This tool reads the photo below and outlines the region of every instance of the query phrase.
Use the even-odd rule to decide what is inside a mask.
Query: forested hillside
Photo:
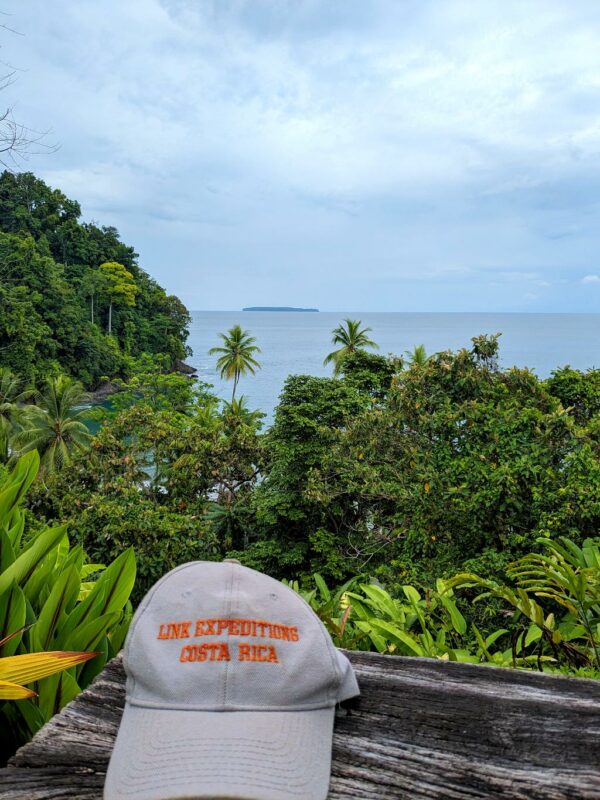
[[[169,363],[185,356],[189,313],[177,297],[169,295],[139,266],[135,249],[121,242],[117,229],[81,221],[81,206],[30,173],[15,174],[5,171],[0,177],[0,365],[7,366],[32,383],[52,373],[65,372],[82,381],[86,388],[95,388],[103,377],[127,376],[129,360],[143,352],[166,354]]]

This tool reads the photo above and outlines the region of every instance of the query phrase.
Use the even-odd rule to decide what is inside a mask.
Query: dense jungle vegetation
[[[565,367],[543,382],[527,369],[498,369],[498,337],[476,337],[470,349],[413,358],[411,363],[358,350],[342,355],[336,377],[290,376],[285,383],[271,428],[262,431],[262,414],[248,409],[243,397],[220,403],[208,387],[165,372],[149,356],[137,360],[135,375],[116,397],[95,438],[85,432],[75,384],[68,378],[51,379],[32,405],[5,404],[6,461],[35,449],[41,456],[40,478],[32,484],[27,502],[34,532],[41,524],[62,524],[93,563],[109,564],[132,546],[138,563],[133,603],[166,571],[187,560],[231,558],[288,581],[307,594],[338,641],[348,646],[524,666],[592,670],[600,668],[600,560],[597,543],[600,501],[600,370],[581,372]],[[5,373],[3,383],[15,396],[21,385]],[[482,589],[484,602],[472,603]]]
[[[307,598],[340,646],[600,677],[600,370],[579,371],[563,366],[544,381],[528,370],[498,366],[499,336],[475,336],[469,348],[427,355],[422,346],[401,357],[367,353],[376,346],[358,320],[348,320],[333,332],[332,378],[289,375],[270,426],[236,392],[240,375],[260,369],[260,343],[238,325],[221,335],[223,345],[212,350],[222,376],[233,381],[231,401],[218,400],[209,386],[170,371],[173,361],[185,354],[187,312],[176,298],[169,298],[137,265],[135,253],[119,241],[116,231],[79,222],[79,206],[29,175],[0,177],[0,668],[0,716],[9,747],[25,739],[91,680],[122,643],[133,607],[161,575],[186,560],[233,558],[285,581]],[[121,381],[108,409],[86,410],[84,389],[95,386],[105,375]],[[80,661],[47,665],[45,651],[64,651]],[[101,427],[91,436],[90,417]]]
[[[4,171],[0,178],[0,362],[32,383],[62,372],[79,379],[86,388],[93,389],[105,378],[128,375],[130,359],[143,352],[165,354],[167,364],[184,357],[189,314],[179,299],[166,293],[139,265],[134,249],[122,242],[116,229],[82,221],[80,206],[57,189],[52,189],[32,174]]]

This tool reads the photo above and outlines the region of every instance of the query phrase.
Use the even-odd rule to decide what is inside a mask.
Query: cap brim
[[[197,798],[238,798],[246,800],[326,800],[329,786],[334,708],[290,712],[268,711],[210,711],[155,709],[126,704],[106,778],[103,800],[173,800]]]

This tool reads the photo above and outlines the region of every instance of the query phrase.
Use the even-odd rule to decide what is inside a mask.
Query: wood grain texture
[[[346,653],[354,665],[363,695],[353,709],[339,712],[335,727],[330,800],[357,798],[399,798],[403,800],[466,800],[498,798],[517,800],[600,800],[600,682],[429,660],[383,656],[367,653]],[[0,772],[0,799],[5,800],[101,800],[105,772],[124,704],[124,673],[119,657],[107,666],[93,685],[55,717]]]

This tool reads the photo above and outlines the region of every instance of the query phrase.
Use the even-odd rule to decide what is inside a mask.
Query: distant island
[[[275,311],[282,312],[319,312],[319,309],[315,308],[304,308],[286,307],[282,306],[280,307],[248,307],[241,309],[244,311],[248,311],[271,312]]]

